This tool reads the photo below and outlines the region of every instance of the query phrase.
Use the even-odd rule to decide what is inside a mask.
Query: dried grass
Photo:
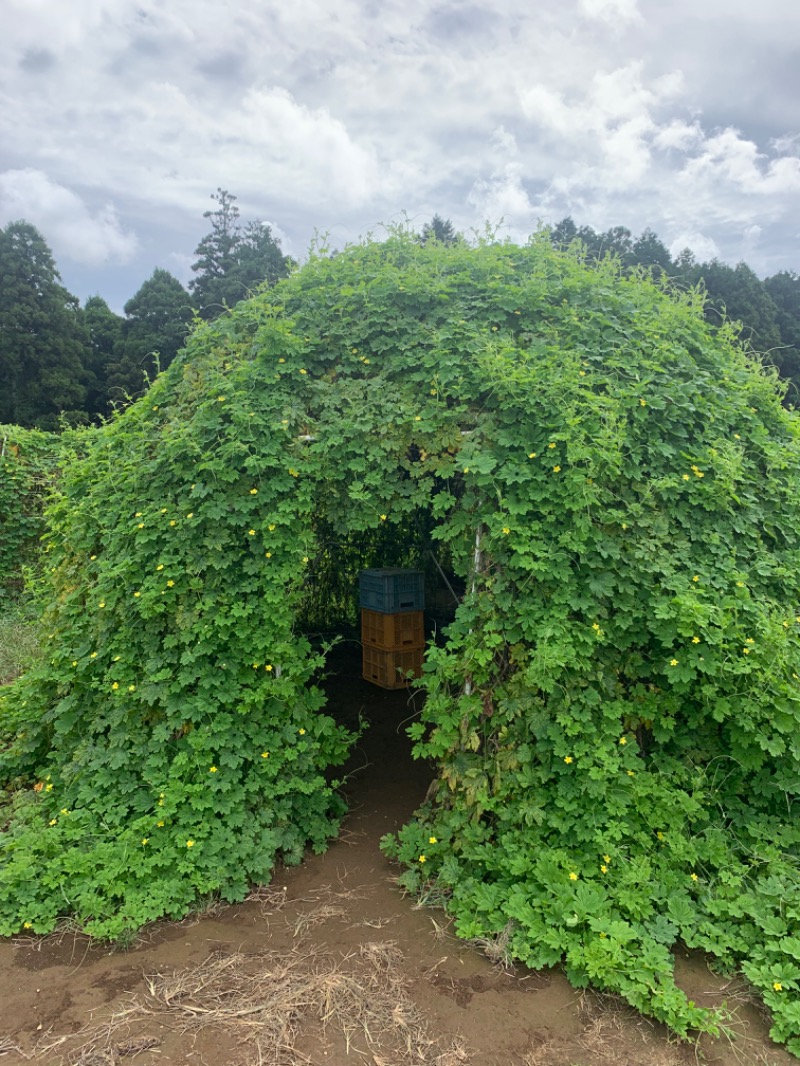
[[[147,1026],[159,1025],[187,1033],[210,1029],[233,1038],[242,1049],[245,1060],[263,1066],[295,1066],[301,1060],[296,1041],[304,1033],[336,1035],[343,1044],[345,1052],[368,1053],[375,1063],[401,1061],[407,1066],[459,1066],[470,1061],[464,1048],[457,1042],[444,1047],[430,1035],[423,1017],[409,995],[401,970],[403,958],[394,942],[367,942],[356,951],[338,960],[302,944],[287,953],[214,952],[198,967],[146,977],[147,994],[133,998],[130,1005],[112,1015],[105,1023],[36,1049],[45,1052],[59,1049],[75,1066],[106,1066],[122,1057],[155,1046],[156,1041],[138,1036]]]

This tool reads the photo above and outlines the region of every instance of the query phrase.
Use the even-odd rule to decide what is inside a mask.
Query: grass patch
[[[0,601],[0,685],[11,681],[23,672],[35,657],[39,644],[38,621],[29,604]]]

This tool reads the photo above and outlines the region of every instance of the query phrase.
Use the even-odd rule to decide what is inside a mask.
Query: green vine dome
[[[679,1032],[719,1027],[723,1018],[690,1002],[674,983],[672,948],[682,942],[745,974],[772,1012],[774,1036],[800,1054],[800,888],[796,807],[800,770],[800,472],[797,417],[783,408],[777,380],[740,346],[734,329],[707,327],[697,293],[667,293],[647,276],[623,277],[612,261],[592,267],[538,235],[527,246],[420,243],[397,235],[311,260],[288,279],[193,333],[183,354],[138,402],[97,432],[87,454],[67,466],[45,544],[52,586],[44,656],[2,699],[2,776],[10,784],[0,883],[0,932],[48,931],[66,914],[97,936],[116,937],[162,915],[178,916],[210,892],[232,901],[335,834],[342,809],[331,769],[344,761],[352,738],[327,715],[315,678],[324,658],[297,623],[322,568],[320,530],[343,543],[376,530],[428,528],[467,590],[444,644],[427,651],[424,717],[412,727],[417,754],[437,763],[437,791],[385,849],[403,864],[405,887],[445,903],[463,937],[507,937],[510,954],[533,968],[562,962],[572,983],[610,989]]]

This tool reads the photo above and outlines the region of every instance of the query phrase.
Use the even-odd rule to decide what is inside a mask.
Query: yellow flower
[[[106,606],[104,601],[101,601],[98,606],[99,606],[100,609],[106,608],[104,607]]]
[[[627,772],[627,776],[631,777],[635,776],[635,772],[631,770],[628,770]]]
[[[693,872],[690,876],[691,876],[691,880],[695,882],[699,879],[697,874]]]
[[[168,510],[165,506],[160,509],[160,513],[163,514],[167,513],[167,509]]]
[[[300,369],[299,373],[302,375],[306,375],[307,374],[307,370],[305,369]]]
[[[135,684],[132,684],[128,686],[128,691],[131,692],[135,691],[136,688]]]
[[[579,376],[584,377],[582,376],[586,376],[586,372],[582,370],[579,371]]]
[[[252,488],[250,491],[250,495],[255,495],[258,493],[258,489],[256,488]]]
[[[137,590],[133,594],[134,598],[139,598],[141,594],[141,592]]]
[[[143,846],[148,844],[149,838],[146,837],[141,840],[141,843]]]
[[[266,552],[265,555],[266,558],[270,558],[272,557],[272,553],[270,552]]]
[[[90,557],[90,561],[92,561],[96,560],[97,556],[95,555],[91,555]]]
[[[274,667],[270,664],[265,664],[264,670],[268,672],[272,672]]]
[[[72,662],[72,666],[74,667],[77,666],[77,660],[73,660]]]
[[[56,825],[57,823],[57,818],[56,820],[55,818],[50,820],[49,824],[51,827]]]
[[[734,433],[734,438],[738,440],[741,439],[739,434],[737,432],[735,435]]]
[[[385,521],[387,520],[387,516],[386,514],[382,514],[379,516],[381,521]]]
[[[135,515],[137,518],[142,516],[142,512],[136,512]]]
[[[680,662],[675,658],[674,658],[670,660],[670,665],[673,667],[677,666]]]
[[[607,855],[603,855],[603,861],[607,864],[608,864],[612,861],[610,856],[606,854]]]
[[[601,872],[605,875],[608,871],[608,869],[607,865],[603,864],[600,867]]]
[[[561,471],[561,469],[560,465],[555,465],[553,468],[553,472],[557,473]]]
[[[755,642],[754,638],[745,638],[745,643],[749,645],[753,645],[756,643]]]
[[[157,827],[163,827],[165,823],[163,822],[165,821],[161,820],[157,822]]]
[[[176,524],[176,520],[170,520],[169,525],[170,527],[174,527]]]
[[[528,458],[533,459],[537,457],[537,453],[535,452],[530,452],[532,453],[528,453]]]
[[[619,739],[619,744],[622,745],[626,745],[627,743],[627,737],[624,736]]]
[[[749,647],[744,647],[742,650],[744,655],[749,655],[751,650]]]
[[[282,357],[278,359],[279,364],[284,364],[285,362],[285,358],[282,358]]]
[[[773,990],[779,992],[783,990],[783,987],[781,982],[775,981],[777,982],[773,982]]]
[[[690,480],[690,476],[687,474],[683,474],[685,475],[682,475],[683,480],[688,481]]]
[[[640,399],[639,404],[640,402],[640,406],[645,407],[647,404],[645,400],[644,399]]]
[[[255,529],[251,529],[248,531],[248,535],[250,536],[254,536],[257,534],[256,533]]]
[[[434,845],[439,842],[435,836],[430,836],[429,839],[429,844]]]
[[[269,524],[268,526],[268,530],[270,531],[274,531],[276,527],[275,524]]]
[[[660,842],[664,840],[664,835],[662,831],[658,831],[656,834],[657,838]]]
[[[54,787],[52,783],[48,783],[45,787],[45,791],[48,792],[52,791]]]
[[[470,469],[469,467],[464,467],[463,469],[463,473],[469,473]]]
[[[269,752],[266,752],[266,751],[261,753],[261,759],[265,759],[269,758]]]
[[[302,562],[304,563],[308,563],[309,561],[309,557],[307,556],[303,556],[302,558]]]
[[[225,401],[225,397],[224,395],[220,395],[217,397],[217,401],[219,402],[223,402]]]
[[[186,841],[186,848],[190,848],[194,846],[195,841],[190,839]]]
[[[692,643],[696,644],[700,643],[700,638],[697,636],[693,636],[692,641]]]
[[[573,761],[573,757],[569,756],[565,756],[563,762],[568,765],[572,763]]]
[[[594,631],[599,633],[601,630],[600,624],[596,622],[592,624],[592,628]]]
[[[193,518],[193,512],[189,512],[186,516],[188,520],[189,519]]]
[[[415,421],[421,421],[421,416],[417,415],[416,417],[415,415]]]
[[[696,583],[700,581],[700,579],[698,575],[694,575],[692,579],[692,581]]]
[[[137,528],[142,529],[144,528],[144,523],[140,522],[137,527]]]
[[[217,768],[216,766],[212,766],[208,769],[210,773],[214,773],[218,772]]]
[[[551,442],[548,444],[548,448],[550,449],[554,449],[556,448],[556,444],[555,442]]]
[[[161,571],[164,569],[164,565],[163,564],[159,564],[156,568],[156,570],[160,572]]]
[[[255,662],[252,664],[253,668],[254,669],[258,669],[260,665],[259,663],[255,663]]]
[[[423,854],[419,856],[419,860],[417,860],[421,863],[425,863],[426,861],[426,856]]]
[[[290,467],[288,471],[292,477],[298,477],[299,475],[298,471]]]
[[[504,535],[508,535],[510,532],[510,528],[508,527],[503,527],[502,532]]]
[[[23,928],[26,929],[31,929],[32,927],[32,923],[30,922],[24,922],[23,924]]]
[[[175,582],[171,579],[167,581],[167,587],[171,588],[174,587]]]
[[[569,872],[569,879],[572,881],[577,881],[578,877],[577,873],[573,872]]]
[[[298,731],[299,735],[303,736],[304,735],[306,734],[306,730],[304,728],[300,728]]]

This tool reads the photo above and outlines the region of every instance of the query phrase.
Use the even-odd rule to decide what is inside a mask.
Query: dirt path
[[[394,886],[395,871],[377,848],[381,836],[402,824],[421,801],[431,780],[429,769],[412,761],[404,727],[415,708],[406,693],[385,692],[361,681],[353,656],[342,656],[340,674],[329,683],[331,710],[347,722],[363,710],[372,725],[354,758],[349,788],[352,807],[341,837],[324,856],[311,857],[299,868],[280,870],[272,886],[249,901],[179,923],[156,923],[130,949],[111,952],[74,934],[0,942],[0,1064],[60,1063],[221,1066],[256,1063],[398,1066],[420,1063],[461,1066],[690,1066],[701,1054],[711,1066],[786,1066],[797,1061],[769,1043],[766,1022],[740,989],[711,975],[700,958],[680,960],[680,982],[698,1002],[736,1005],[736,1043],[703,1040],[698,1047],[672,1043],[665,1031],[606,999],[573,991],[559,972],[504,972],[475,949],[453,938],[442,912],[419,910]]]

